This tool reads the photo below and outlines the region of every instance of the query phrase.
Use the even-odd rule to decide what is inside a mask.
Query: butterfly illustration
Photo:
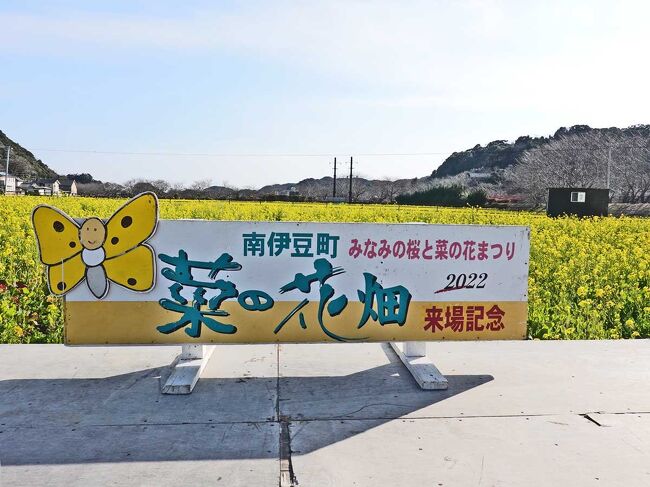
[[[42,263],[47,266],[48,283],[51,293],[61,296],[67,293],[85,279],[90,292],[100,300],[108,294],[110,281],[135,292],[146,292],[152,289],[155,283],[156,268],[154,251],[146,242],[155,232],[158,219],[158,201],[155,193],[147,192],[134,197],[118,210],[105,223],[97,217],[88,218],[80,224],[58,209],[45,205],[38,205],[31,215]]]

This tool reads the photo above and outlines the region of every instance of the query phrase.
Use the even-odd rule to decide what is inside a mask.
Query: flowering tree
[[[650,201],[650,139],[640,134],[623,137],[615,134],[595,132],[573,134],[552,141],[542,147],[526,151],[520,158],[518,163],[509,174],[510,183],[532,202],[539,203],[545,201],[548,188],[553,187],[608,188],[608,172],[612,199],[632,203]]]

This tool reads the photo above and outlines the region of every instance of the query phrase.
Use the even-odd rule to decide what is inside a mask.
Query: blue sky
[[[357,175],[394,178],[426,176],[452,152],[497,139],[513,139],[520,135],[549,135],[559,127],[583,123],[598,127],[650,123],[647,50],[650,38],[646,24],[650,13],[648,2],[614,1],[373,1],[119,2],[46,1],[0,1],[0,129],[60,172],[90,172],[100,179],[121,182],[131,178],[161,178],[184,183],[210,178],[213,183],[249,187],[329,175],[332,156],[355,156]]]

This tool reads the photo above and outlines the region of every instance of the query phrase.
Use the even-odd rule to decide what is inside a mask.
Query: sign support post
[[[389,342],[392,348],[405,366],[419,385],[421,389],[430,390],[444,390],[448,388],[448,381],[428,357],[426,353],[426,342],[421,341],[415,342],[403,342],[401,348],[399,343],[395,342]]]
[[[172,372],[162,388],[162,394],[190,394],[195,386],[198,380],[215,348],[215,345],[205,345],[183,344],[181,353],[172,364]]]
[[[214,350],[215,345],[196,345],[188,344],[182,346],[181,353],[172,364],[172,372],[162,388],[162,393],[175,395],[190,394],[193,390]],[[418,384],[422,390],[446,390],[449,382],[428,357],[426,353],[426,342],[422,341],[415,342],[389,342],[392,348]]]

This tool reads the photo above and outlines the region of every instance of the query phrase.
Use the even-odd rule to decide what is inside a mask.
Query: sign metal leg
[[[162,388],[162,394],[190,394],[195,386],[209,359],[214,350],[215,345],[182,345],[181,353],[177,358],[172,365],[172,372]]]
[[[422,389],[433,390],[444,390],[448,388],[448,381],[433,363],[427,356],[426,349],[427,342],[407,342],[399,343],[390,341],[390,345],[416,381]]]

